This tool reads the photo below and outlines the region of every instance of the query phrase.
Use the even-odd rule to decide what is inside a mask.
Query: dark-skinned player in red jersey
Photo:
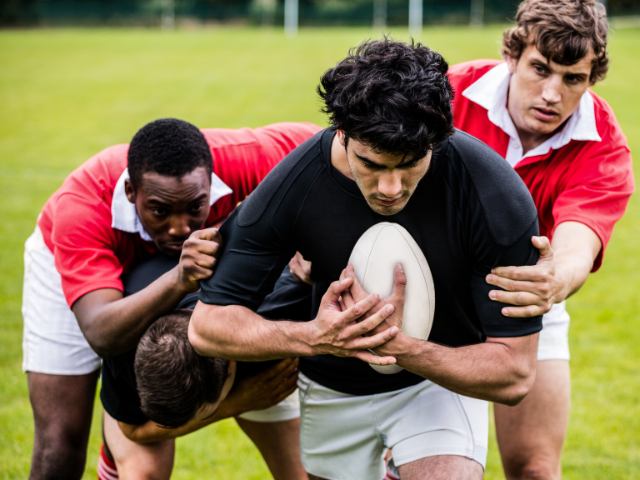
[[[93,402],[100,366],[100,356],[113,356],[133,348],[150,323],[175,307],[186,294],[197,289],[199,281],[211,275],[220,241],[215,225],[223,221],[287,153],[320,129],[312,124],[282,123],[252,130],[198,129],[186,122],[173,119],[154,121],[138,132],[131,145],[118,145],[102,151],[73,172],[43,208],[35,231],[25,245],[25,286],[23,304],[25,327],[23,368],[28,374],[29,393],[35,420],[35,437],[30,478],[80,478],[84,469]],[[180,257],[179,265],[137,294],[123,298],[121,274],[157,252]]]

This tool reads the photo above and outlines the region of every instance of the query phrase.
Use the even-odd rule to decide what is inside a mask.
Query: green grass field
[[[232,28],[162,33],[150,30],[45,30],[0,32],[0,272],[0,479],[25,479],[29,469],[33,430],[25,376],[21,371],[21,300],[23,243],[33,229],[40,208],[71,170],[105,147],[130,140],[137,129],[152,119],[170,116],[185,119],[201,127],[255,127],[277,121],[310,121],[326,125],[314,90],[321,73],[345,55],[347,48],[379,33],[363,29],[330,29],[302,30],[296,41],[287,41],[280,31]],[[569,303],[572,322],[573,411],[564,456],[564,476],[569,479],[640,479],[640,333],[638,327],[640,272],[640,199],[633,197],[626,217],[618,224],[603,267]],[[179,440],[174,479],[224,478],[242,480],[271,478],[258,454],[233,421],[225,421]],[[635,153],[640,147],[640,98],[636,74],[640,39],[640,28],[617,31],[611,43],[612,69],[607,80],[595,88],[613,107]],[[442,53],[452,63],[483,57],[498,58],[500,29],[426,28],[420,40]],[[101,406],[97,402],[85,478],[96,479],[95,468],[100,439]],[[486,479],[503,479],[493,432]],[[407,31],[396,31],[395,38],[408,39]]]

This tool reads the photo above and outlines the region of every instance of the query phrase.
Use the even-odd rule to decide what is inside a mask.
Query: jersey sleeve
[[[231,305],[240,305],[256,311],[264,299],[272,290],[284,268],[295,253],[294,249],[278,242],[274,242],[269,219],[265,218],[248,226],[239,226],[238,214],[242,212],[244,205],[240,205],[221,227],[220,232],[223,238],[223,246],[214,275],[208,280],[201,282],[200,300],[205,303],[224,306]]]
[[[322,137],[318,134],[303,143],[274,168],[247,200],[237,207],[220,229],[223,240],[221,254],[213,277],[201,283],[200,300],[205,303],[224,306],[229,305],[241,305],[255,311],[273,288],[281,273],[296,251],[293,234],[298,215],[306,192],[320,168],[317,162],[312,162],[319,152],[318,141]]]
[[[630,196],[635,190],[630,152],[622,133],[613,131],[606,137],[602,135],[603,142],[585,142],[581,156],[581,167],[575,170],[564,189],[557,198],[553,206],[554,228],[563,222],[572,221],[582,223],[594,231],[602,243],[602,247],[593,265],[592,272],[597,271],[601,265],[606,247],[612,235],[614,225],[624,214]]]
[[[56,219],[52,234],[54,249],[55,265],[62,278],[62,288],[70,308],[76,300],[85,294],[98,289],[109,288],[123,291],[121,279],[123,268],[113,248],[112,231],[110,224],[104,218],[110,218],[109,208],[106,202],[99,202],[95,205],[79,196],[69,193],[61,196],[56,207]]]
[[[471,288],[474,304],[484,331],[485,335],[489,337],[515,337],[529,335],[542,330],[542,315],[529,318],[513,318],[504,316],[500,310],[509,305],[489,299],[489,292],[499,288],[487,283],[486,277],[491,271],[491,269],[500,266],[516,266],[535,265],[538,259],[538,250],[534,248],[531,242],[531,237],[538,235],[538,225],[535,221],[514,244],[507,247],[497,245],[489,235],[481,235],[474,241],[477,254],[471,279]]]

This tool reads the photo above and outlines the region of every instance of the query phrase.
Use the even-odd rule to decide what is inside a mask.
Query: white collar
[[[478,80],[462,92],[462,95],[488,110],[488,117],[491,122],[503,130],[511,139],[507,154],[507,161],[514,166],[524,158],[546,154],[552,149],[556,150],[568,144],[571,140],[586,141],[601,141],[596,126],[594,101],[588,91],[583,94],[577,109],[567,122],[563,129],[537,147],[522,155],[522,146],[514,124],[507,110],[507,99],[509,83],[511,76],[506,63],[501,63],[487,72]]]
[[[142,239],[146,241],[152,241],[152,237],[145,231],[141,222],[134,204],[130,203],[125,194],[125,180],[129,179],[128,169],[125,168],[117,182],[114,190],[111,208],[112,218],[112,228],[131,233],[139,233]],[[213,205],[216,201],[232,192],[232,190],[218,177],[213,172],[210,193],[210,205]]]

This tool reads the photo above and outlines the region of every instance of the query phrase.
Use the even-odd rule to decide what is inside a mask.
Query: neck
[[[348,178],[355,180],[353,176],[349,164],[346,149],[340,142],[337,135],[335,135],[332,142],[331,149],[331,162],[334,167],[341,173]]]

